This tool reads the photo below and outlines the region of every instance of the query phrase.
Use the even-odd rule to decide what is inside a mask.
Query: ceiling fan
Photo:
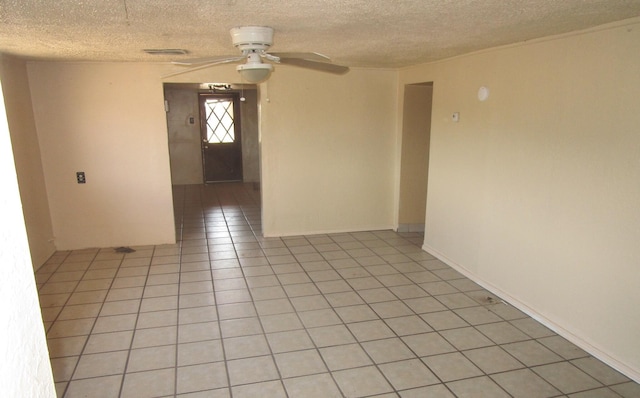
[[[333,64],[329,58],[321,54],[312,52],[296,53],[272,53],[266,52],[273,43],[273,28],[262,26],[241,26],[230,29],[233,45],[241,51],[242,55],[233,56],[208,57],[175,61],[171,63],[178,65],[189,66],[189,69],[166,75],[171,76],[205,68],[219,64],[243,61],[246,61],[235,68],[248,83],[259,83],[268,79],[273,69],[273,64],[262,62],[265,60],[270,62],[290,65],[336,74],[343,74],[349,71],[349,67]]]

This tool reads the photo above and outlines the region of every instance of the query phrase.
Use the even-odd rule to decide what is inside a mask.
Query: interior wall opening
[[[398,232],[424,232],[426,221],[426,211],[431,122],[433,87],[433,82],[426,82],[405,85],[404,94],[401,157],[400,186],[399,202]]]
[[[260,163],[258,89],[257,85],[220,83],[164,83],[164,93],[171,175],[174,205],[179,204],[184,189],[207,189],[207,185],[226,183],[242,184],[242,189],[260,193]],[[229,151],[237,153],[229,155]]]
[[[215,182],[215,179],[207,181],[205,177],[205,155],[209,140],[201,133],[201,127],[206,127],[207,121],[200,115],[205,111],[201,109],[200,96],[235,98],[235,113],[236,132],[240,139],[237,146],[241,148],[241,164],[235,169],[241,169],[241,173],[228,180],[260,184],[260,167],[258,125],[258,99],[257,86],[221,83],[164,83],[164,91],[171,169],[172,185],[202,184],[208,182]],[[208,164],[216,163],[212,157]]]

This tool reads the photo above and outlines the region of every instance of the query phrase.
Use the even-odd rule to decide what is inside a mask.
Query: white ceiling
[[[273,52],[315,51],[331,57],[335,63],[360,67],[401,67],[445,58],[478,50],[587,28],[624,19],[640,16],[640,0],[336,0],[0,0],[0,52],[35,59],[108,61],[165,61],[171,59],[239,54],[230,43],[229,28],[241,25],[265,25],[275,28]],[[154,56],[143,53],[144,48],[180,48],[190,51],[187,56]]]

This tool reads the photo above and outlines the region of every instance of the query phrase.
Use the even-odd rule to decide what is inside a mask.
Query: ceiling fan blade
[[[269,54],[273,55],[280,58],[287,58],[306,59],[306,60],[330,62],[330,58],[322,54],[313,52],[269,52]]]
[[[314,70],[336,74],[344,74],[349,71],[349,67],[323,62],[319,62],[311,60],[306,59],[294,58],[281,58],[280,61],[281,64],[291,65]]]
[[[229,59],[212,62],[207,63],[188,68],[175,72],[164,75],[161,77],[164,78],[182,74],[199,70],[203,69],[217,65],[236,61],[244,59],[246,57],[241,57],[237,59]],[[182,65],[181,63],[177,65]]]
[[[245,54],[241,56],[231,56],[209,57],[197,58],[181,60],[172,61],[172,64],[178,65],[189,66],[208,64],[206,65],[215,64],[233,62],[239,61],[246,58]]]

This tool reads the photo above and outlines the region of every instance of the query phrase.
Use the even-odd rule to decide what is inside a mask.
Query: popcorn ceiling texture
[[[44,2],[40,0],[0,0],[0,51],[27,58],[57,60],[114,61],[169,61],[176,56],[152,56],[141,51],[146,48],[183,48],[191,53],[185,57],[236,55],[228,31],[232,27],[242,25],[266,25],[275,28],[274,51],[314,51],[328,55],[337,63],[357,67],[402,67],[445,58],[487,48],[583,29],[640,15],[640,0],[482,0],[413,0],[391,1],[367,0],[261,0],[180,0],[61,0]]]

